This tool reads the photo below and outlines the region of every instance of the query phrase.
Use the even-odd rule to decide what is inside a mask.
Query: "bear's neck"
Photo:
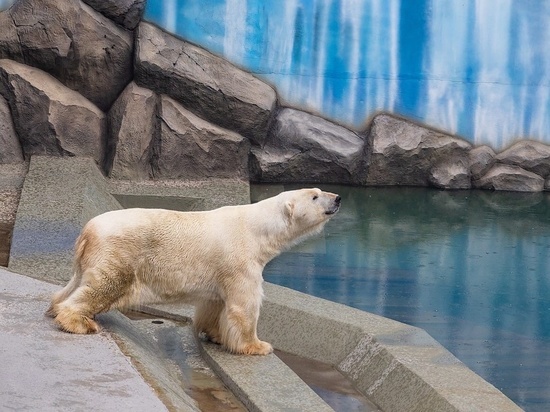
[[[300,228],[290,220],[286,219],[276,219],[278,218],[265,219],[269,214],[265,207],[255,209],[256,218],[251,219],[249,230],[254,234],[253,238],[256,240],[255,244],[257,253],[258,261],[263,267],[270,261],[284,251],[299,243],[312,235],[320,232],[324,226],[325,222],[320,223],[314,226],[305,228]]]

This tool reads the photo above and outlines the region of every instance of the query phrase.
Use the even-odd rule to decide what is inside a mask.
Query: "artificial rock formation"
[[[150,90],[138,86],[132,81],[114,104],[108,114],[109,133],[110,137],[108,151],[111,158],[107,159],[106,169],[111,177],[119,179],[137,180],[152,178],[151,162],[153,154],[153,136],[157,135],[158,121],[156,117],[158,96]]]
[[[23,153],[15,129],[7,100],[0,94],[0,164],[17,163],[24,162]]]
[[[470,166],[471,176],[474,181],[480,178],[497,162],[495,158],[496,154],[489,146],[483,145],[474,148],[469,152]]]
[[[134,30],[141,20],[144,11],[146,0],[82,0],[87,4],[111,20],[129,30]]]
[[[365,178],[365,141],[357,134],[343,127],[313,115],[295,109],[285,108],[278,113],[268,141],[263,148],[252,148],[251,155],[251,173],[253,180],[265,182],[320,182],[358,184],[363,183]]]
[[[248,154],[251,146],[247,139],[236,133],[212,124],[200,118],[184,108],[176,101],[165,95],[159,95],[132,82],[115,103],[109,113],[110,140],[112,157],[107,167],[110,177],[129,180],[152,179],[181,179],[228,178],[248,179]]]
[[[277,97],[275,92],[270,86],[248,73],[235,67],[227,61],[165,32],[150,24],[141,22],[139,26],[136,42],[135,73],[135,82],[142,86],[150,88],[158,93],[165,94],[175,99],[185,107],[208,121],[239,133],[248,138],[256,145],[262,145],[266,137],[272,113],[276,106]]]
[[[131,79],[133,72],[132,64],[133,42],[132,33],[121,27],[78,0],[19,0],[10,8],[0,13],[0,58],[9,58],[46,71],[58,79],[66,86],[80,93],[103,110],[107,110]]]
[[[197,179],[214,177],[221,178],[233,178],[248,179],[248,155],[250,148],[249,141],[237,133],[219,127],[205,121],[187,110],[175,101],[167,96],[161,96],[160,121],[160,135],[154,146],[153,176],[159,178]]]
[[[478,180],[473,182],[474,187],[484,189],[504,191],[531,192],[539,192],[544,190],[545,181],[541,176],[516,166],[501,164],[496,164],[482,177]]]
[[[372,185],[397,185],[428,186],[432,183],[450,189],[460,189],[467,188],[464,183],[465,179],[461,177],[465,172],[469,179],[469,168],[464,169],[465,165],[469,165],[468,153],[471,147],[470,143],[461,139],[425,128],[409,121],[385,114],[381,114],[375,117],[371,126],[369,139],[372,145],[368,167],[367,184]]]
[[[105,114],[80,94],[62,85],[58,80],[41,70],[24,65],[11,60],[3,59],[0,63],[0,93],[8,102],[11,112],[16,132],[19,137],[25,155],[45,154],[52,155],[72,155],[93,157],[99,164],[103,159],[103,149],[106,129]]]
[[[428,181],[433,186],[442,189],[469,189],[471,186],[470,170],[467,163],[465,163],[463,158],[459,159],[455,159],[451,158],[436,164],[429,170]]]
[[[549,177],[550,173],[550,147],[540,142],[527,140],[523,140],[516,143],[496,156],[496,159],[501,162],[506,164],[518,166],[528,171],[538,174],[544,178]]]

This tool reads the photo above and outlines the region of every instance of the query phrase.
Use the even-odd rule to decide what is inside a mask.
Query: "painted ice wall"
[[[392,112],[462,136],[477,144],[486,143],[498,149],[519,138],[527,138],[550,142],[550,0],[224,0],[148,0],[145,18],[184,38],[227,58],[273,84],[285,103],[321,114],[338,122],[360,129],[374,113],[382,110]]]

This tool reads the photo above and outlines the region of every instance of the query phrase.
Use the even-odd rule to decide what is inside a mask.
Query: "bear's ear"
[[[294,203],[291,201],[286,201],[284,207],[285,205],[285,215],[288,219],[292,218],[294,211]]]

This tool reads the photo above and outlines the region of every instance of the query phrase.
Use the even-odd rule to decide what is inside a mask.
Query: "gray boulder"
[[[542,177],[537,174],[528,171],[516,166],[501,164],[496,164],[481,178],[473,182],[474,187],[484,189],[504,191],[531,192],[539,192],[543,190],[545,181]]]
[[[518,166],[524,169],[537,174],[545,178],[550,176],[550,146],[537,141],[523,140],[513,145],[496,156],[497,160],[503,163]]]
[[[316,182],[306,169],[301,161],[295,161],[300,155],[300,150],[284,150],[267,145],[262,148],[252,147],[250,158],[250,179],[254,182],[274,182],[278,183],[285,182],[297,182],[304,183],[309,181]]]
[[[365,178],[365,141],[355,133],[343,127],[316,116],[294,109],[287,108],[281,110],[277,115],[269,139],[263,148],[255,147],[251,150],[251,176],[253,180],[265,182],[316,182],[359,184],[363,183]]]
[[[23,154],[13,123],[10,109],[7,101],[4,97],[0,95],[0,164],[19,163],[24,161]]]
[[[115,102],[108,114],[109,132],[110,139],[108,152],[114,157],[108,161],[112,165],[105,168],[109,171],[110,177],[120,179],[148,179],[151,175],[151,161],[154,137],[157,133],[157,119],[156,114],[158,97],[154,92],[138,86],[132,82]]]
[[[19,0],[9,9],[0,13],[0,58],[9,58],[43,70],[51,74],[68,87],[79,92],[103,110],[107,110],[131,79],[132,73],[133,34],[129,32],[78,0]]]
[[[469,164],[451,159],[436,165],[430,170],[429,181],[432,186],[442,189],[467,189],[471,188],[471,181]]]
[[[480,178],[494,165],[496,161],[495,157],[496,155],[494,151],[489,146],[483,145],[471,149],[469,153],[470,166],[470,170],[472,179],[476,180]]]
[[[78,93],[66,87],[53,77],[43,71],[9,60],[0,60],[0,93],[9,103],[16,132],[19,137],[25,155],[43,154],[54,155],[75,155],[93,157],[99,164],[102,160],[104,140],[106,127],[105,116],[102,111]]]
[[[169,34],[148,23],[141,22],[138,26],[135,59],[135,80],[137,84],[151,89],[160,94],[165,94],[175,99],[188,109],[208,121],[228,129],[236,131],[258,145],[262,145],[266,137],[272,112],[276,105],[276,93],[270,86],[244,71],[239,69],[225,60]]]
[[[130,30],[134,30],[139,23],[142,17],[144,11],[146,0],[82,0],[96,10],[116,23]]]
[[[250,142],[242,136],[234,132],[216,126],[198,117],[184,108],[174,100],[166,96],[161,96],[160,111],[160,136],[154,144],[153,153],[153,178],[182,178],[192,180],[198,180],[208,178],[235,178],[248,180],[248,155],[250,148]]]
[[[433,175],[441,172],[431,170],[440,165],[454,163],[464,165],[469,164],[468,153],[471,147],[470,143],[464,140],[423,127],[406,120],[384,114],[376,116],[373,120],[368,138],[373,146],[369,161],[367,179],[368,185],[395,185],[428,186],[436,181]],[[455,180],[451,179],[449,189],[462,188],[463,178]],[[455,181],[459,186],[453,186]]]

